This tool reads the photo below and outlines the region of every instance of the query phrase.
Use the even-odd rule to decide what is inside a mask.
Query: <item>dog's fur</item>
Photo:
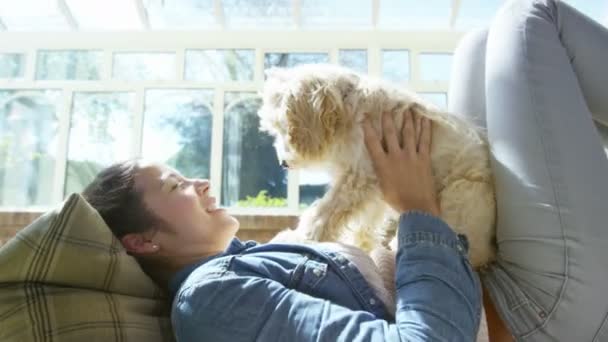
[[[275,68],[266,71],[267,78],[263,91],[263,104],[259,111],[261,129],[274,136],[279,161],[287,164],[290,169],[313,166],[322,167],[330,172],[332,183],[326,194],[303,213],[296,231],[303,240],[324,241],[341,241],[351,243],[368,252],[384,245],[395,234],[397,214],[385,204],[364,142],[361,122],[367,114],[376,130],[381,131],[381,112],[392,112],[397,127],[402,127],[403,112],[408,109],[431,120],[433,128],[431,152],[432,166],[442,217],[454,230],[467,236],[469,241],[469,256],[473,266],[482,266],[495,258],[495,201],[493,181],[489,161],[487,138],[483,130],[464,119],[441,110],[423,100],[414,93],[386,82],[358,74],[348,69],[332,65],[312,64],[286,69]],[[396,247],[394,239],[390,246]]]

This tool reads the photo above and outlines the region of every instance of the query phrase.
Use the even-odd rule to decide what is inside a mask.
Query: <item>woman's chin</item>
[[[240,225],[238,220],[233,216],[228,213],[226,209],[218,209],[217,211],[213,213],[213,215],[217,215],[217,219],[221,220],[220,226],[224,229],[226,229],[233,230],[235,234],[237,230],[238,231]]]

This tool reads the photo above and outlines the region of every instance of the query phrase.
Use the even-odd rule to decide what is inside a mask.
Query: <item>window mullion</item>
[[[56,149],[57,155],[55,164],[53,196],[52,197],[54,203],[61,202],[64,197],[64,187],[67,174],[67,166],[69,142],[69,136],[71,111],[74,93],[74,89],[70,87],[64,87],[63,92],[62,101],[58,108],[57,112],[59,121],[58,140]]]
[[[225,93],[224,89],[220,87],[216,87],[214,97],[213,112],[211,149],[210,166],[210,178],[212,193],[217,198],[217,203],[221,203],[222,172],[223,152],[223,143],[224,93]]]
[[[185,48],[181,48],[176,51],[175,57],[176,61],[176,80],[178,81],[182,81],[184,80],[185,70],[185,60],[186,50]]]
[[[333,48],[329,50],[329,63],[334,64],[339,64],[339,49],[337,48]]]

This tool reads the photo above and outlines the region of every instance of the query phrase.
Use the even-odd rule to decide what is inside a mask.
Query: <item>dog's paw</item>
[[[315,241],[322,241],[326,240],[325,232],[326,228],[326,221],[323,216],[318,214],[317,207],[313,205],[306,210],[300,217],[298,225],[296,230],[301,234],[302,234],[308,239]]]
[[[299,222],[298,226],[296,230],[300,233],[304,235],[308,239],[315,241],[321,241],[323,237],[323,232],[324,228],[322,223],[321,223],[319,218],[313,215],[302,215]]]

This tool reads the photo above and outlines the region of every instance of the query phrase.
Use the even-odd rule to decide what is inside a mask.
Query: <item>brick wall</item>
[[[16,232],[26,226],[37,218],[43,213],[39,212],[0,212],[0,245],[2,245],[10,238],[15,235]]]
[[[289,215],[233,215],[240,221],[240,228],[237,236],[243,240],[255,240],[261,242],[266,242],[272,238],[277,232],[287,227],[294,227],[297,223],[297,217]],[[40,216],[43,212],[28,212],[0,211],[0,246],[6,242],[10,238],[19,230],[26,226]]]

